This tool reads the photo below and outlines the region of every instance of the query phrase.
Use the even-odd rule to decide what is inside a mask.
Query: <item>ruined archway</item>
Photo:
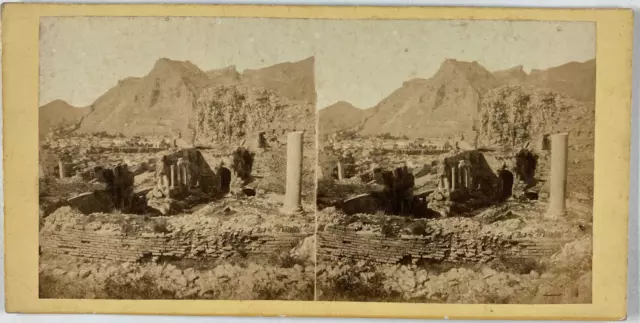
[[[231,176],[231,172],[228,168],[224,167],[221,167],[219,171],[220,180],[221,184],[221,191],[224,193],[228,193],[230,190]]]
[[[519,178],[521,180],[528,186],[532,186],[535,185],[535,174],[537,163],[537,156],[531,152],[527,150],[521,150],[516,156],[516,171]]]
[[[503,199],[507,199],[512,196],[513,191],[514,177],[513,173],[507,170],[501,170],[499,174],[499,179],[501,188],[500,193],[500,198]]]

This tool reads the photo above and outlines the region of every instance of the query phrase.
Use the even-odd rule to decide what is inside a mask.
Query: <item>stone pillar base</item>
[[[304,214],[304,210],[300,207],[297,208],[283,207],[281,208],[280,209],[280,213],[286,215],[300,215]]]
[[[556,218],[560,218],[565,216],[566,215],[566,211],[556,212],[558,211],[550,211],[550,210],[545,213],[545,217],[553,219]]]

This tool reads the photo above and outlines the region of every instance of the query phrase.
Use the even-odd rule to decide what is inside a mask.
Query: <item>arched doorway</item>
[[[514,181],[514,176],[512,172],[502,169],[499,174],[499,178],[501,186],[501,196],[499,196],[503,199],[507,199],[512,196],[513,185]]]
[[[525,150],[519,152],[516,156],[516,165],[517,171],[519,178],[523,180],[527,186],[531,186],[535,184],[535,174],[537,163],[537,156],[530,152]]]
[[[221,184],[221,189],[223,193],[227,193],[230,191],[231,175],[231,171],[227,168],[225,167],[221,167],[219,173]]]

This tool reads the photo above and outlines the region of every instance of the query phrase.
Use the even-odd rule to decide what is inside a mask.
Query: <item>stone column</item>
[[[456,166],[453,166],[451,169],[451,175],[452,179],[451,184],[451,189],[452,191],[457,189],[457,181]]]
[[[177,165],[171,165],[170,172],[171,172],[170,185],[171,188],[175,188],[178,181]]]
[[[547,215],[552,217],[563,216],[566,210],[566,190],[568,146],[568,133],[561,133],[559,134],[550,135],[551,141],[551,169],[549,182],[550,184],[550,193],[548,210]]]
[[[343,167],[341,161],[339,161],[337,162],[338,176],[338,180],[342,181],[344,178],[344,172]]]
[[[287,145],[286,190],[282,211],[282,213],[289,214],[299,213],[302,211],[301,204],[301,184],[303,148],[303,131],[297,131],[288,133]]]
[[[62,159],[59,159],[58,162],[59,171],[59,175],[60,179],[62,179],[66,178],[66,171],[65,164]]]
[[[176,179],[175,186],[179,188],[182,187],[183,179],[183,174],[182,167],[180,164],[176,164]]]
[[[464,177],[464,182],[465,188],[469,189],[471,188],[470,185],[469,177],[470,177],[469,167],[464,167],[463,169],[464,173],[462,174],[464,174],[463,179]]]
[[[182,171],[182,183],[184,186],[188,186],[189,182],[188,173],[188,166],[186,163],[181,165]]]

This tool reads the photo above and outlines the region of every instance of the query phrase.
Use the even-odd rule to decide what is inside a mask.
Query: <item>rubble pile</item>
[[[471,268],[460,267],[442,271],[419,267],[415,265],[371,265],[361,261],[354,264],[336,263],[323,263],[319,266],[317,279],[319,300],[327,301],[354,300],[355,296],[344,289],[349,288],[359,293],[362,301],[395,302],[449,303],[468,304],[562,304],[591,302],[591,271],[574,271],[569,274],[550,272],[541,272],[537,267],[527,272],[507,272],[494,270],[488,265]],[[342,288],[335,282],[349,282]]]
[[[83,220],[85,217],[82,213],[67,206],[64,206],[59,208],[49,215],[49,216],[42,220],[42,225],[40,229],[41,232],[46,232],[59,231],[72,228]]]
[[[214,237],[225,232],[269,233],[284,232],[313,232],[315,228],[314,221],[314,215],[311,211],[312,205],[302,204],[305,211],[304,215],[283,215],[278,212],[279,203],[268,199],[246,198],[240,199],[229,197],[206,205],[192,213],[169,216],[151,217],[144,215],[117,213],[94,213],[86,215],[75,209],[68,206],[61,207],[43,220],[42,232],[51,232],[60,231],[78,226],[87,227],[94,231],[107,230],[116,233],[127,233],[132,234],[155,233],[152,223],[163,223],[166,227],[166,233],[171,233],[176,236],[182,234],[191,234]]]
[[[157,264],[153,263],[141,264],[106,261],[81,261],[70,258],[44,258],[40,263],[41,297],[104,299],[223,299],[246,300],[313,300],[314,268],[313,264],[293,263],[284,268],[279,264],[243,263],[235,264],[226,263],[214,264],[205,269],[179,267],[171,264]]]
[[[191,231],[212,234],[223,232],[247,231],[264,232],[283,232],[288,231],[313,232],[315,227],[313,213],[310,205],[303,205],[306,211],[304,215],[284,215],[279,213],[278,209],[280,205],[273,199],[261,199],[250,197],[242,199],[227,198],[211,203],[190,214],[167,217],[167,223],[173,231],[189,232]]]

